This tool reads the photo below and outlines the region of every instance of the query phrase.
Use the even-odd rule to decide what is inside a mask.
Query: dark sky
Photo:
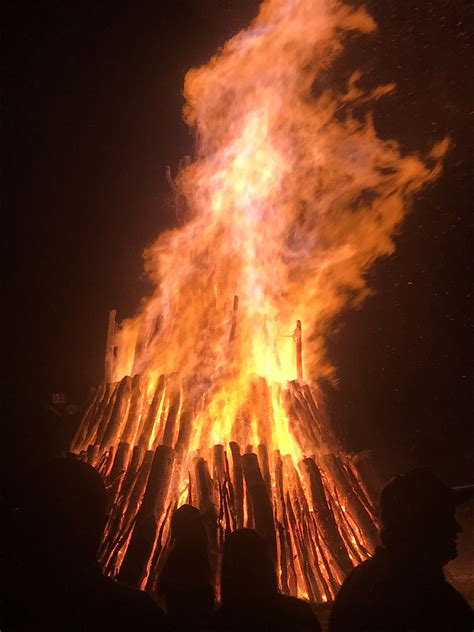
[[[116,307],[121,318],[131,314],[149,287],[142,271],[142,251],[164,227],[173,226],[174,214],[165,176],[166,164],[176,167],[181,156],[192,152],[192,136],[181,121],[181,83],[188,68],[205,62],[214,50],[250,20],[259,5],[255,0],[184,0],[127,3],[45,2],[5,2],[7,50],[3,64],[6,77],[4,169],[6,188],[3,229],[6,252],[4,306],[6,425],[21,410],[29,410],[29,421],[15,422],[17,435],[35,423],[35,415],[54,390],[65,390],[71,399],[80,402],[89,387],[101,381],[107,309]],[[339,433],[349,449],[376,448],[383,459],[427,463],[452,482],[462,482],[472,476],[470,456],[472,433],[472,244],[470,145],[472,48],[469,33],[473,22],[465,1],[372,0],[368,5],[380,28],[375,37],[351,41],[346,54],[324,80],[342,82],[357,66],[362,68],[369,83],[397,82],[398,91],[377,106],[375,122],[381,136],[397,138],[407,149],[425,150],[448,133],[454,141],[442,177],[420,195],[398,238],[396,255],[380,261],[368,276],[375,293],[360,310],[342,314],[329,341],[331,356],[338,369],[339,387],[329,389],[329,406]]]

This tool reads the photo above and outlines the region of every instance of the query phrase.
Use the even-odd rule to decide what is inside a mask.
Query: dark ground
[[[10,465],[27,464],[61,444],[75,423],[43,412],[50,393],[65,390],[71,401],[82,402],[89,388],[101,379],[107,309],[117,307],[120,318],[132,313],[148,287],[142,272],[141,252],[159,231],[175,222],[165,176],[165,165],[175,168],[181,156],[192,151],[192,138],[180,119],[182,79],[187,68],[205,62],[211,52],[253,17],[258,2],[247,0],[176,0],[151,3],[6,2],[5,109],[5,196],[3,234],[5,238],[4,341],[3,467],[14,479]],[[329,405],[336,426],[348,449],[373,448],[391,471],[419,462],[430,466],[450,483],[466,482],[472,478],[472,302],[470,125],[472,120],[470,15],[464,1],[371,0],[368,4],[381,28],[377,36],[353,43],[328,80],[343,80],[359,65],[371,83],[397,81],[398,91],[378,104],[375,120],[381,135],[398,139],[409,149],[425,150],[448,133],[454,143],[439,181],[421,194],[399,237],[395,256],[379,261],[368,277],[375,294],[359,309],[342,315],[329,342],[331,357],[338,368],[339,388],[329,390]]]

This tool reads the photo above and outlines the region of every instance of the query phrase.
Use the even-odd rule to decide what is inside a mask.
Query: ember
[[[169,539],[169,515],[185,501],[199,507],[207,519],[212,554],[216,566],[225,533],[241,526],[253,527],[264,536],[277,564],[281,591],[316,601],[331,600],[348,571],[375,550],[377,527],[371,492],[375,483],[340,448],[331,430],[318,380],[334,373],[325,355],[325,337],[337,312],[367,294],[364,273],[377,257],[393,252],[392,234],[398,228],[414,194],[438,174],[447,143],[438,144],[425,159],[401,153],[396,142],[378,139],[369,112],[370,103],[393,89],[391,84],[365,93],[355,73],[343,94],[327,89],[316,97],[311,93],[314,80],[340,53],[348,32],[372,33],[376,26],[366,11],[328,0],[266,0],[251,27],[235,35],[206,66],[189,71],[185,80],[185,119],[197,134],[196,158],[185,161],[173,183],[181,227],[162,234],[146,252],[146,268],[158,288],[134,316],[115,328],[115,314],[111,312],[106,351],[106,378],[89,405],[71,448],[100,469],[109,483],[110,515],[100,555],[105,571],[133,585],[155,589]]]

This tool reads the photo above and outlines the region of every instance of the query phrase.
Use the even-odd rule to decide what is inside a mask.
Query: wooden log
[[[110,573],[112,568],[116,566],[118,556],[128,539],[136,520],[136,513],[143,495],[149,476],[154,456],[154,452],[149,450],[144,453],[143,460],[138,470],[136,477],[133,478],[129,493],[123,500],[123,510],[120,516],[119,526],[115,532],[111,534],[113,538],[107,550],[103,555],[105,572]]]
[[[288,588],[290,594],[296,594],[297,590],[297,576],[294,562],[295,556],[291,538],[290,528],[285,503],[285,488],[283,474],[283,462],[279,450],[274,450],[274,466],[277,506],[277,521],[283,525],[285,536],[286,555],[285,556],[288,561],[287,571],[288,573]]]
[[[137,475],[138,470],[143,456],[143,452],[138,446],[134,446],[131,457],[120,487],[117,500],[112,506],[104,532],[104,536],[100,552],[100,559],[102,560],[108,551],[113,540],[120,531],[121,525],[126,517],[125,514],[125,509],[128,502],[129,496]]]
[[[181,394],[178,388],[172,397],[164,429],[162,444],[172,447],[174,441],[176,421],[178,414],[181,398]]]
[[[140,586],[146,574],[147,566],[150,558],[157,533],[157,517],[163,512],[173,468],[174,452],[169,446],[160,445],[156,449],[142,502],[137,515],[135,526],[133,530],[128,548],[123,560],[119,575],[120,580],[131,586]]]
[[[286,540],[284,528],[280,521],[276,521],[276,526],[278,537],[278,563],[280,571],[279,578],[280,589],[283,594],[289,595],[290,591],[288,583],[288,576],[286,550]]]
[[[328,469],[338,491],[341,496],[346,509],[350,514],[362,532],[367,546],[372,553],[378,542],[378,531],[366,509],[354,490],[338,456],[334,454],[328,454],[323,457],[325,465]]]
[[[113,385],[106,385],[102,384],[99,388],[102,395],[91,413],[90,419],[85,432],[82,444],[84,446],[88,445],[93,442],[98,430],[98,426],[113,389]]]
[[[127,467],[128,463],[130,446],[124,443],[120,443],[116,452],[110,471],[108,478],[110,482],[107,495],[107,513],[109,516],[117,500]]]
[[[290,429],[298,444],[306,453],[311,453],[310,450],[314,449],[314,445],[309,438],[304,419],[302,420],[295,409],[294,402],[289,389],[282,390],[282,400],[289,423]]]
[[[193,414],[190,409],[184,409],[180,415],[179,424],[179,429],[178,436],[176,441],[175,450],[180,453],[183,450],[188,447],[190,437],[192,428],[192,422]]]
[[[258,459],[259,466],[262,473],[265,484],[270,498],[272,497],[272,486],[270,470],[269,463],[268,451],[266,445],[260,444],[257,449]]]
[[[298,553],[297,559],[300,570],[299,577],[300,583],[303,583],[306,589],[308,599],[313,602],[317,602],[317,595],[314,591],[315,578],[308,564],[308,555],[304,548],[303,540],[300,534],[289,491],[287,491],[285,502],[286,510],[288,514],[289,524],[295,546]]]
[[[221,444],[217,444],[213,446],[213,479],[222,482],[225,480],[225,459],[224,446]]]
[[[244,504],[243,481],[242,460],[241,462],[240,448],[236,442],[230,442],[229,446],[231,450],[232,460],[232,477],[235,511],[237,524],[238,528],[242,528],[244,525]]]
[[[302,350],[302,328],[301,321],[297,319],[296,323],[296,327],[294,332],[294,336],[296,353],[296,358],[297,378],[299,382],[303,382],[303,373]]]
[[[111,393],[106,406],[100,418],[97,428],[97,432],[95,436],[94,441],[90,441],[102,445],[102,440],[107,427],[113,412],[117,393],[118,389],[119,383],[115,383],[111,385],[112,389]]]
[[[195,463],[195,476],[199,509],[203,515],[209,542],[209,554],[211,566],[214,574],[217,568],[219,560],[218,537],[217,515],[212,496],[212,488],[213,484],[209,472],[207,462],[202,458],[198,458]]]
[[[234,297],[232,314],[231,317],[231,327],[229,337],[229,345],[231,345],[235,338],[237,326],[237,318],[239,302],[239,298],[236,294]]]
[[[246,489],[250,497],[255,521],[255,529],[265,540],[267,544],[269,552],[273,560],[276,561],[276,538],[272,504],[263,478],[258,463],[257,455],[253,453],[247,453],[242,456],[242,464],[246,487]]]
[[[307,483],[307,487],[310,491],[313,509],[317,519],[318,528],[323,536],[333,557],[345,575],[349,573],[353,566],[340,534],[332,512],[327,501],[320,472],[316,464],[312,458],[305,458],[302,463],[302,469],[306,476]]]
[[[165,385],[165,375],[163,374],[159,376],[159,377],[152,401],[145,420],[141,434],[138,438],[138,443],[142,448],[147,449],[149,445],[150,440],[153,429],[160,407],[164,395]]]
[[[284,465],[285,471],[290,482],[289,489],[292,505],[296,518],[296,530],[295,534],[299,542],[299,550],[301,551],[300,562],[300,566],[309,584],[310,591],[309,592],[310,598],[320,602],[322,595],[322,587],[319,581],[315,567],[316,556],[312,547],[312,541],[308,526],[310,519],[310,508],[298,473],[293,463],[291,455],[284,456]]]
[[[143,405],[143,394],[140,387],[141,376],[137,374],[132,378],[130,398],[130,404],[122,432],[121,439],[123,442],[131,444],[135,435]]]
[[[86,445],[85,440],[89,426],[94,419],[99,405],[105,391],[105,385],[101,384],[94,392],[86,408],[71,444],[71,451],[76,451],[82,449]]]
[[[373,451],[365,450],[354,455],[351,459],[351,464],[355,473],[369,500],[376,514],[379,514],[379,507],[380,497],[383,487],[386,482],[380,474],[375,462]]]
[[[127,443],[121,442],[118,446],[109,476],[112,482],[122,475],[127,470],[129,457],[130,447]]]
[[[304,438],[304,445],[306,453],[312,453],[316,450],[319,450],[322,444],[317,432],[316,431],[316,425],[311,413],[303,398],[299,396],[299,394],[295,393],[292,398],[294,411],[301,423],[302,434]]]
[[[108,316],[108,322],[106,342],[104,366],[104,381],[108,383],[112,382],[113,378],[114,365],[115,347],[116,317],[116,310],[110,310]]]
[[[131,379],[129,376],[125,376],[119,384],[116,395],[114,405],[110,419],[106,427],[100,442],[101,449],[105,449],[112,445],[116,444],[121,424],[123,423],[126,418],[129,406],[130,396]]]

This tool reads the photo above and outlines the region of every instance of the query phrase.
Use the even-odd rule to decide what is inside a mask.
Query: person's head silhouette
[[[456,497],[454,491],[443,483],[427,469],[419,468],[401,476],[397,476],[388,483],[382,492],[381,499],[381,520],[382,524],[381,539],[387,549],[396,551],[398,555],[406,554],[418,562],[422,561],[430,566],[442,566],[456,557],[456,536],[462,530],[455,517]]]
[[[264,540],[255,530],[243,528],[230,533],[225,540],[223,554],[221,573],[221,596],[223,604],[236,601],[265,598],[274,596],[278,591],[276,572]]]
[[[174,513],[171,520],[171,535],[174,542],[175,546],[195,547],[200,545],[207,550],[207,534],[202,514],[198,509],[190,505],[186,504],[178,508]]]
[[[94,565],[106,518],[106,491],[102,478],[94,468],[79,460],[72,458],[58,458],[34,470],[26,484],[18,517],[24,556],[31,565],[51,571],[55,568],[83,569]]]

